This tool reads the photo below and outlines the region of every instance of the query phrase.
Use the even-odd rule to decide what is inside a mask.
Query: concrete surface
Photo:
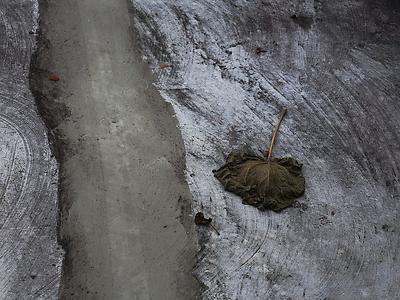
[[[38,115],[28,82],[30,58],[35,48],[38,12],[37,3],[29,0],[0,1],[0,215],[2,243],[0,249],[0,299],[189,299],[197,297],[198,286],[190,275],[197,246],[192,236],[191,211],[202,211],[212,219],[221,236],[205,227],[196,229],[200,245],[195,272],[202,285],[201,299],[396,299],[400,297],[399,233],[400,165],[399,120],[400,70],[400,5],[395,0],[326,1],[314,0],[292,1],[130,0],[135,9],[129,16],[129,5],[125,0],[41,1],[42,37],[31,75],[31,86],[53,141],[53,152],[61,164],[60,198],[61,216],[60,238],[66,251],[61,292],[58,296],[63,251],[56,241],[58,168],[50,150],[46,129]],[[286,106],[290,112],[283,123],[275,152],[277,156],[290,155],[303,162],[307,186],[305,196],[293,207],[280,214],[261,212],[240,203],[240,199],[224,191],[210,171],[221,165],[230,149],[245,145],[256,150],[266,148],[277,114]],[[135,50],[139,47],[158,78],[157,86],[164,100],[151,85],[153,78]],[[183,137],[185,153],[170,106],[162,101],[172,103]],[[187,190],[182,173],[184,166],[183,153],[186,157],[186,177],[191,193]],[[62,78],[57,83],[46,80],[53,72]],[[135,24],[135,34],[129,30],[131,19]],[[260,46],[265,52],[255,53]]]
[[[215,0],[132,0],[135,9],[134,20],[144,57],[158,76],[158,87],[165,100],[173,104],[181,129],[186,151],[187,171],[186,175],[193,197],[193,211],[201,210],[212,218],[221,235],[203,228],[197,229],[203,251],[199,253],[196,273],[204,287],[201,299],[400,299],[399,231],[400,169],[400,104],[400,3],[393,0],[374,1],[370,0],[351,1]],[[225,192],[210,171],[222,165],[225,157],[232,149],[246,145],[256,150],[266,148],[278,114],[286,106],[289,112],[282,125],[275,152],[276,156],[290,155],[304,163],[306,194],[296,205],[280,214],[259,211],[253,207],[242,205],[239,198]],[[172,64],[172,68],[159,68],[162,63]],[[260,46],[265,52],[255,53]]]
[[[61,267],[63,252],[57,241],[57,193],[58,171],[57,164],[51,153],[47,136],[47,131],[37,112],[34,99],[29,89],[29,68],[32,54],[36,46],[35,38],[37,27],[37,2],[28,0],[8,0],[0,2],[0,299],[56,299],[60,282]]]
[[[34,88],[42,114],[56,138],[56,148],[61,164],[61,202],[62,206],[60,236],[66,251],[66,255],[60,295],[60,299],[196,299],[198,284],[191,274],[196,254],[196,244],[193,238],[193,223],[189,221],[191,197],[183,176],[184,163],[182,141],[169,104],[165,103],[153,86],[151,74],[135,50],[137,46],[130,28],[129,2],[125,0],[108,1],[109,0],[64,1],[40,1],[42,38],[32,78]],[[46,79],[54,72],[61,78],[59,82],[51,82]]]

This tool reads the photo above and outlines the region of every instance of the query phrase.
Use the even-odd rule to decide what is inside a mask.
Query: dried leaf
[[[53,81],[59,81],[60,79],[58,75],[53,74],[49,76],[48,79],[48,80]]]
[[[202,212],[198,212],[197,214],[196,212],[195,219],[195,224],[198,225],[209,225],[212,221],[212,219],[210,218],[207,219]]]
[[[269,160],[265,157],[261,157],[253,154],[242,152],[232,152],[228,157],[225,165],[214,173],[215,177],[221,182],[226,190],[242,197],[243,203],[255,206],[261,210],[272,209],[270,210],[279,211],[293,204],[294,200],[302,195],[305,189],[305,180],[301,173],[302,165],[292,158],[273,158]]]
[[[247,152],[234,151],[228,156],[225,164],[218,170],[214,171],[214,175],[223,185],[226,190],[242,197],[244,204],[252,205],[261,210],[271,209],[278,212],[294,203],[294,200],[304,194],[305,186],[305,180],[301,173],[302,164],[290,157],[282,158],[272,158],[272,151],[280,125],[286,113],[286,108],[280,115],[278,122],[273,133],[269,149],[265,152],[263,157]]]
[[[204,214],[201,212],[197,212],[195,216],[195,220],[194,220],[196,225],[205,226],[209,226],[213,228],[218,235],[220,235],[219,231],[211,224],[212,220],[212,218],[205,218]]]

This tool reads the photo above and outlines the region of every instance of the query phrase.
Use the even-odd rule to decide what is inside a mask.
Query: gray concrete
[[[400,294],[399,236],[400,110],[398,98],[400,91],[400,5],[395,1],[291,1],[131,0],[136,10],[130,17],[125,0],[49,1],[41,2],[43,35],[31,77],[33,90],[54,142],[54,153],[61,164],[61,240],[66,251],[60,298],[65,299],[195,299],[199,287],[190,275],[196,250],[192,235],[190,204],[192,194],[193,211],[201,210],[212,218],[221,235],[202,227],[197,230],[201,248],[195,272],[203,286],[202,299],[397,299]],[[58,169],[47,141],[46,128],[40,120],[28,84],[29,62],[34,49],[37,11],[34,1],[0,1],[0,215],[2,243],[0,249],[0,299],[56,299],[58,294],[63,251],[56,241]],[[291,155],[303,162],[307,185],[306,193],[295,206],[280,214],[261,212],[240,203],[240,199],[223,191],[210,171],[221,165],[230,149],[247,145],[256,149],[265,149],[277,114],[285,106],[289,113],[282,126],[275,152],[277,156]],[[158,88],[164,100],[151,85],[153,78],[135,50],[138,46],[158,77]],[[170,107],[164,101],[172,104],[182,132],[185,151]],[[53,71],[62,78],[57,84],[46,79]],[[186,176],[191,193],[187,191],[182,172],[186,153]],[[136,34],[129,30],[131,19],[135,22]],[[167,68],[160,68],[161,63],[172,64]],[[256,47],[266,50],[257,55]]]
[[[182,142],[170,106],[164,102],[152,85],[152,76],[135,51],[136,46],[131,30],[128,2],[124,0],[111,1],[107,0],[41,1],[41,22],[42,38],[33,80],[41,111],[56,139],[62,174],[61,189],[62,216],[60,234],[66,253],[60,299],[195,299],[198,291],[197,283],[191,274],[196,252],[196,245],[192,237],[193,224],[188,222],[191,198],[183,176],[184,163]],[[60,78],[59,82],[49,82],[46,76],[55,72]]]
[[[398,299],[400,295],[399,233],[400,191],[400,101],[400,1],[388,0],[379,1],[261,0],[254,1],[240,0],[131,0],[135,8],[135,26],[140,36],[143,54],[158,75],[158,86],[164,98],[172,103],[182,130],[187,159],[187,177],[193,197],[193,210],[202,210],[212,217],[221,235],[200,228],[198,232],[202,248],[195,273],[205,287],[202,299]],[[239,198],[223,191],[219,182],[213,178],[211,170],[219,167],[232,149],[245,145],[258,149],[266,149],[277,116],[284,106],[289,112],[282,125],[275,152],[276,156],[290,155],[303,162],[307,186],[305,196],[293,207],[280,214],[258,211],[253,207],[242,205]],[[173,64],[172,68],[160,69],[159,63]],[[257,47],[263,48],[264,52],[256,54]]]
[[[29,66],[36,44],[35,38],[37,26],[37,2],[28,0],[22,1],[0,1],[0,299],[56,299],[60,282],[61,266],[63,251],[57,243],[57,191],[58,173],[57,164],[51,153],[45,127],[36,109],[34,99],[29,89]]]

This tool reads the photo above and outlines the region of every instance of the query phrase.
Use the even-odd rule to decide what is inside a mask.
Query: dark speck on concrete
[[[294,22],[304,29],[310,29],[313,22],[313,18],[308,16],[299,16],[295,14],[294,13],[291,17],[291,18],[293,21]]]

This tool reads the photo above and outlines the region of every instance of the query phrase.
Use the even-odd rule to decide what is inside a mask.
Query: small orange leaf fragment
[[[59,76],[55,74],[53,74],[49,76],[48,79],[48,80],[52,81],[56,81],[55,82],[60,80]]]

